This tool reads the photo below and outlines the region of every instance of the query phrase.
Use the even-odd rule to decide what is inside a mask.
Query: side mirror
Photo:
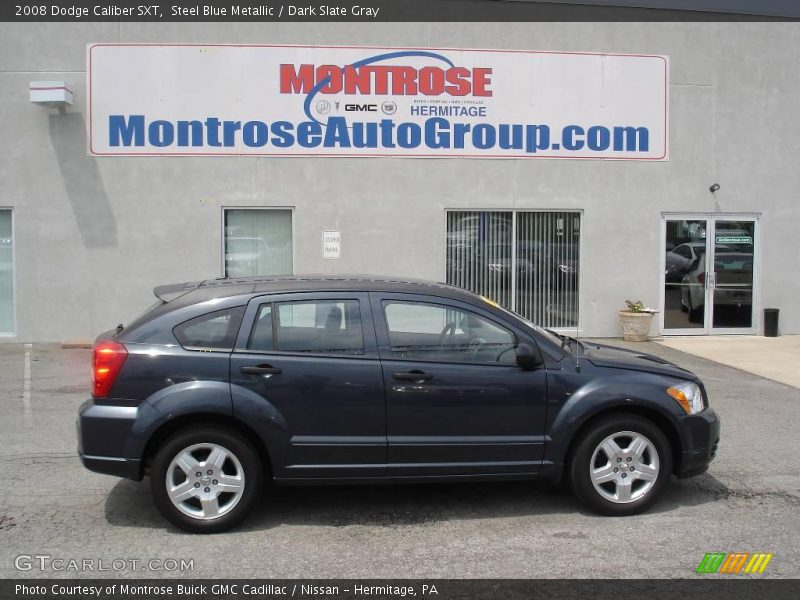
[[[519,367],[523,369],[530,370],[542,365],[544,363],[540,352],[529,344],[522,342],[516,348],[516,362]]]

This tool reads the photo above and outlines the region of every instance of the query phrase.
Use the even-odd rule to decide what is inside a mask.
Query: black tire
[[[618,413],[599,418],[576,442],[568,462],[568,474],[574,494],[592,511],[609,516],[626,516],[640,513],[648,509],[660,498],[672,472],[672,454],[670,445],[665,435],[654,423],[638,415]],[[630,440],[631,446],[634,438],[621,433],[631,432],[645,438],[650,444],[645,451],[641,461],[632,455],[634,473],[626,471],[632,467],[621,468],[616,465],[630,464],[624,456],[636,454],[618,443],[623,452],[622,461],[618,463],[599,448],[600,444],[610,436],[619,435],[614,441]],[[611,481],[598,485],[605,491],[605,495],[596,489],[590,474],[591,468],[600,469],[606,463],[619,470],[619,474],[610,475],[622,484],[626,481],[617,478],[628,476],[632,491],[630,501],[625,501],[618,491],[617,483]],[[657,474],[652,481],[643,481],[639,473],[646,469],[652,473],[653,464],[657,464]],[[605,496],[618,495],[616,502]],[[651,452],[655,452],[657,463],[653,460]]]
[[[258,453],[244,437],[232,430],[207,426],[179,430],[166,440],[157,451],[153,461],[150,476],[150,487],[155,504],[164,517],[177,527],[192,533],[215,533],[227,530],[237,525],[246,517],[260,497],[263,480],[263,470]],[[183,512],[172,502],[167,487],[167,473],[173,460],[187,449],[205,444],[218,446],[230,454],[219,471],[227,470],[241,473],[243,477],[243,490],[238,494],[222,493],[218,498],[219,505],[225,512],[219,516],[206,519],[200,516],[192,516]],[[188,503],[196,503],[198,510],[202,510],[200,500],[191,498],[182,505],[185,509],[195,508]],[[203,490],[211,489],[213,481],[199,483]],[[201,447],[194,451],[201,459],[205,449]],[[231,502],[231,498],[237,499],[230,508],[225,502]],[[203,471],[197,472],[207,477]]]

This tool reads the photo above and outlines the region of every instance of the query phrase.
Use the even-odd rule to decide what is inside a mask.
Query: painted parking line
[[[32,344],[28,343],[24,345],[25,350],[24,357],[23,382],[22,405],[23,403],[23,415],[26,426],[30,424],[32,414],[31,399],[31,360]]]

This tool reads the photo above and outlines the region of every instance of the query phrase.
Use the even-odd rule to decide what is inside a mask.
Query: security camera
[[[717,183],[715,183],[711,185],[709,189],[710,192],[713,193],[719,190],[720,189],[720,185]]]

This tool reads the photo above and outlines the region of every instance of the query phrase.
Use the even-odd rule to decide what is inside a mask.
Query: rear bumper
[[[142,480],[142,474],[141,461],[137,459],[119,458],[115,457],[89,456],[79,452],[81,461],[86,468],[95,472],[105,474],[136,480]]]
[[[684,419],[684,430],[687,443],[682,451],[680,463],[676,471],[676,475],[682,478],[695,476],[706,471],[710,463],[715,457],[719,443],[721,426],[719,417],[714,410],[709,408],[696,415],[689,416]]]
[[[138,412],[137,407],[123,406],[98,405],[92,400],[87,400],[80,408],[77,422],[78,452],[83,464],[87,469],[100,473],[138,480],[142,479],[142,464],[139,456],[131,456],[126,449]]]

